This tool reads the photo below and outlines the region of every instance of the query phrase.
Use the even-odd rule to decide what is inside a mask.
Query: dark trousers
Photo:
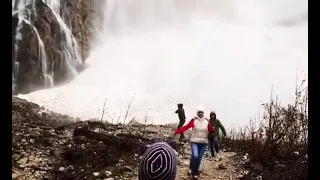
[[[185,122],[185,120],[184,119],[180,119],[179,122],[177,129],[181,128],[184,124]],[[181,132],[180,137],[179,139],[183,139],[184,138],[184,134],[182,133]]]
[[[219,153],[219,136],[215,135],[212,135],[209,139],[209,146],[211,153],[212,156],[215,156],[216,153]]]

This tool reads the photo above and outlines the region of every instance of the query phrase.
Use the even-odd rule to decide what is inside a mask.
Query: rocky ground
[[[125,126],[120,124],[114,125],[91,120],[89,121],[83,121],[67,116],[48,111],[33,103],[14,97],[12,101],[12,179],[21,180],[45,179],[48,180],[60,179],[69,180],[81,180],[85,179],[94,180],[137,180],[137,164],[139,159],[141,146],[146,143],[165,140],[179,153],[179,157],[178,180],[190,179],[187,175],[190,155],[189,143],[180,143],[175,139],[179,138],[172,136],[173,126],[159,126],[151,125],[145,126],[140,124],[134,123]],[[206,180],[223,179],[227,180],[238,179],[242,179],[249,172],[243,168],[243,157],[242,153],[237,153],[223,146],[223,152],[216,158],[211,158],[206,155],[202,169],[201,179]],[[262,177],[258,176],[253,179],[262,179]]]
[[[242,161],[236,157],[240,156],[237,153],[233,152],[229,152],[224,149],[217,157],[213,158],[209,155],[209,153],[204,157],[203,162],[201,169],[201,179],[208,180],[231,180],[240,179],[244,177],[245,171],[243,171],[240,163],[238,163]],[[179,169],[178,174],[178,180],[188,180],[191,178],[188,176],[186,176],[188,172],[188,168],[190,161],[190,150],[189,148],[185,148],[185,155],[181,156],[180,157]]]

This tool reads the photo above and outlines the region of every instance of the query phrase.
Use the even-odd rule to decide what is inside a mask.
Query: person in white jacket
[[[213,133],[214,131],[213,127],[210,122],[204,116],[204,109],[201,105],[197,110],[197,116],[190,120],[190,121],[187,125],[180,128],[175,131],[175,134],[180,134],[182,133],[190,128],[192,128],[192,133],[190,141],[191,143],[192,156],[191,161],[191,172],[193,179],[197,179],[200,174],[199,169],[200,165],[203,155],[207,148],[208,144],[208,139],[209,135]]]

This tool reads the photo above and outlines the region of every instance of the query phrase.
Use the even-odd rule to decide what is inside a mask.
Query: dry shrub
[[[224,146],[229,147],[235,150],[246,152],[250,155],[250,162],[257,163],[270,168],[273,172],[268,175],[268,179],[308,179],[307,169],[308,170],[308,108],[308,85],[305,80],[296,88],[295,99],[294,103],[285,106],[281,105],[277,97],[271,95],[270,103],[262,104],[264,110],[264,114],[257,129],[251,119],[250,124],[248,127],[237,129],[232,129],[228,138],[224,139]],[[275,173],[273,171],[276,164],[282,164],[286,167],[283,171]]]

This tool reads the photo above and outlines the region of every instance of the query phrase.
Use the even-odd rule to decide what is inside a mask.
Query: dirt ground
[[[211,157],[209,151],[207,151],[203,158],[201,169],[201,174],[199,179],[206,180],[232,180],[239,179],[243,177],[243,171],[241,171],[242,167],[242,161],[237,153],[233,152],[227,152],[224,148],[217,157]],[[189,170],[190,154],[191,151],[188,143],[185,147],[184,154],[179,156],[179,160],[178,175],[176,180],[187,180],[191,179],[189,175],[187,175]]]

